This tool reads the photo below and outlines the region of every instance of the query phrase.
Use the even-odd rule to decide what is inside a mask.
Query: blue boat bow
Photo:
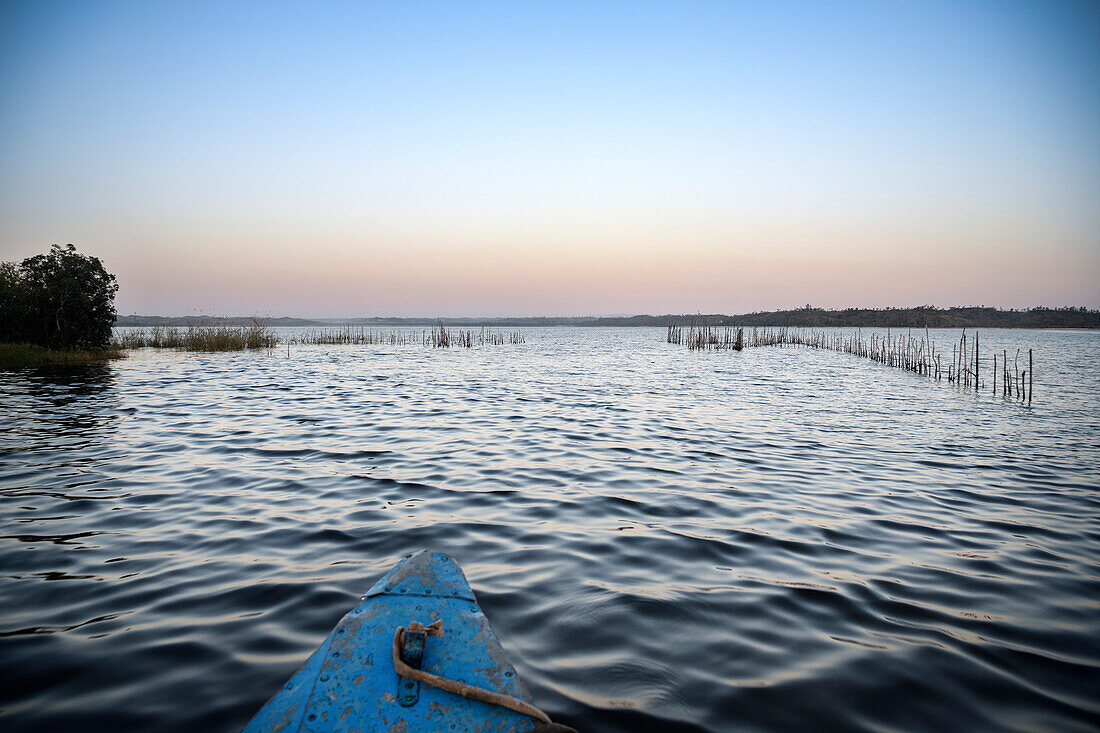
[[[493,731],[518,733],[538,729],[540,722],[531,716],[497,705],[458,695],[435,686],[399,676],[394,667],[395,633],[400,627],[416,628],[415,623],[441,631],[439,636],[421,630],[404,636],[401,660],[428,673],[531,704],[531,698],[491,628],[458,564],[445,554],[423,550],[406,557],[368,590],[360,605],[344,616],[327,638],[277,694],[270,699],[244,729],[245,733],[277,732],[382,731],[417,733],[424,731]]]

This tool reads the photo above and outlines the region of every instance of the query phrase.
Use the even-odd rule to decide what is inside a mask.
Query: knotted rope
[[[393,661],[396,672],[402,677],[419,681],[439,688],[445,691],[475,700],[504,707],[536,719],[548,725],[552,722],[548,715],[536,707],[518,698],[491,691],[412,668],[400,659],[400,651],[406,631],[405,627],[398,627],[395,633],[393,644]],[[430,635],[442,637],[442,621],[438,620],[426,627],[415,621],[409,624],[408,631],[423,631]]]

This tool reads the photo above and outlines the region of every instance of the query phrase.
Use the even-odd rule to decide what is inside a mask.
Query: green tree
[[[24,292],[19,271],[15,263],[7,262],[0,262],[0,342],[15,342],[24,340],[22,329],[25,317],[24,310]]]
[[[78,253],[72,243],[62,246],[54,244],[48,254],[37,255],[23,260],[18,269],[23,302],[23,319],[21,330],[27,341],[51,348],[93,348],[107,345],[116,316],[114,300],[118,287],[115,276],[107,272],[99,259]]]

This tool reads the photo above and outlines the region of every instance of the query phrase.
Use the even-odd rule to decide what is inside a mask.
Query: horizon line
[[[359,315],[317,316],[256,314],[240,315],[216,315],[204,313],[183,315],[170,315],[132,312],[116,314],[116,318],[171,318],[175,319],[196,318],[229,319],[257,318],[274,319],[323,320],[356,319],[388,319],[417,320],[443,319],[454,320],[587,318],[627,318],[673,316],[722,316],[755,315],[771,313],[793,313],[803,311],[841,312],[852,311],[880,312],[926,310],[948,311],[977,309],[1004,312],[1027,312],[1039,310],[1064,311],[1077,311],[1100,314],[1100,310],[1083,305],[1061,305],[1055,306],[1039,305],[1017,308],[1006,308],[994,305],[963,305],[939,306],[927,304],[912,306],[895,306],[873,307],[851,306],[840,308],[828,308],[808,305],[794,308],[765,309],[733,313],[692,311],[656,313],[629,313],[625,312],[592,314],[458,315]]]

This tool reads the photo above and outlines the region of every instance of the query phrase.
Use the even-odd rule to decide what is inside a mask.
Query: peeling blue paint
[[[421,668],[428,672],[533,702],[493,632],[458,564],[446,555],[423,550],[405,558],[367,591],[361,604],[346,615],[285,686],[271,698],[244,729],[245,733],[276,732],[301,733],[396,731],[407,733],[447,730],[521,733],[536,727],[534,719],[513,711],[448,693],[429,685],[421,685],[417,702],[406,708],[398,703],[401,680],[391,662],[394,632],[416,620],[426,625],[442,619],[443,637],[428,636]]]

